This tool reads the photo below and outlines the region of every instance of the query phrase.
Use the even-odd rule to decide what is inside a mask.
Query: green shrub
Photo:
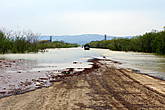
[[[165,54],[165,30],[163,31],[157,32],[153,32],[147,33],[143,35],[139,36],[136,36],[130,39],[126,38],[118,38],[110,40],[104,41],[98,41],[90,42],[89,45],[94,48],[102,48],[114,50],[121,51],[130,51],[145,52],[152,53]]]
[[[0,53],[17,53],[34,52],[38,52],[38,50],[49,48],[65,48],[76,47],[80,46],[76,44],[65,43],[62,41],[46,42],[42,43],[44,42],[39,42],[35,39],[33,39],[33,34],[29,34],[29,33],[24,35],[20,35],[18,34],[14,35],[14,38],[12,39],[8,37],[5,36],[5,32],[4,34],[1,30],[0,33]]]

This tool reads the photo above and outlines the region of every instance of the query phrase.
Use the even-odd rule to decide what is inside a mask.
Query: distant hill
[[[55,41],[63,41],[69,43],[76,43],[82,45],[88,43],[92,41],[99,41],[104,40],[104,35],[94,34],[85,34],[81,35],[71,35],[57,36],[52,36],[52,40]],[[41,36],[40,35],[39,40],[48,40],[49,38],[49,36]],[[110,40],[114,38],[119,38],[115,36],[107,36],[107,40]],[[123,37],[126,38],[131,38],[131,36],[125,36],[127,37]]]

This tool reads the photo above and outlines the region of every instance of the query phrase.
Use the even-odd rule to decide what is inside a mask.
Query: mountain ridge
[[[82,45],[88,43],[92,41],[100,41],[105,39],[105,35],[97,34],[83,34],[79,35],[66,35],[56,36],[52,36],[52,40],[55,41],[63,41],[69,43],[76,43]],[[130,38],[133,36],[108,36],[107,34],[107,40],[110,40],[114,38]],[[50,39],[50,36],[44,35],[43,36],[39,36],[39,40],[46,40]]]

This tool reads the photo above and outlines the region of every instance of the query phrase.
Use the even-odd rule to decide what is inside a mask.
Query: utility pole
[[[107,35],[105,33],[104,37],[105,39],[103,40],[107,40]]]
[[[50,36],[50,42],[52,42],[52,36]]]

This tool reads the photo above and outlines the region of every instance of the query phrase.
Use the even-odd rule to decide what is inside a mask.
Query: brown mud
[[[143,110],[147,109],[152,110],[165,110],[165,81],[159,80],[149,76],[135,73],[127,69],[117,68],[115,62],[108,60],[93,60],[92,62],[94,63],[93,67],[89,69],[85,69],[84,71],[73,74],[66,74],[55,78],[59,80],[55,80],[52,86],[45,88],[37,89],[37,90],[18,95],[7,97],[0,99],[0,110]]]

